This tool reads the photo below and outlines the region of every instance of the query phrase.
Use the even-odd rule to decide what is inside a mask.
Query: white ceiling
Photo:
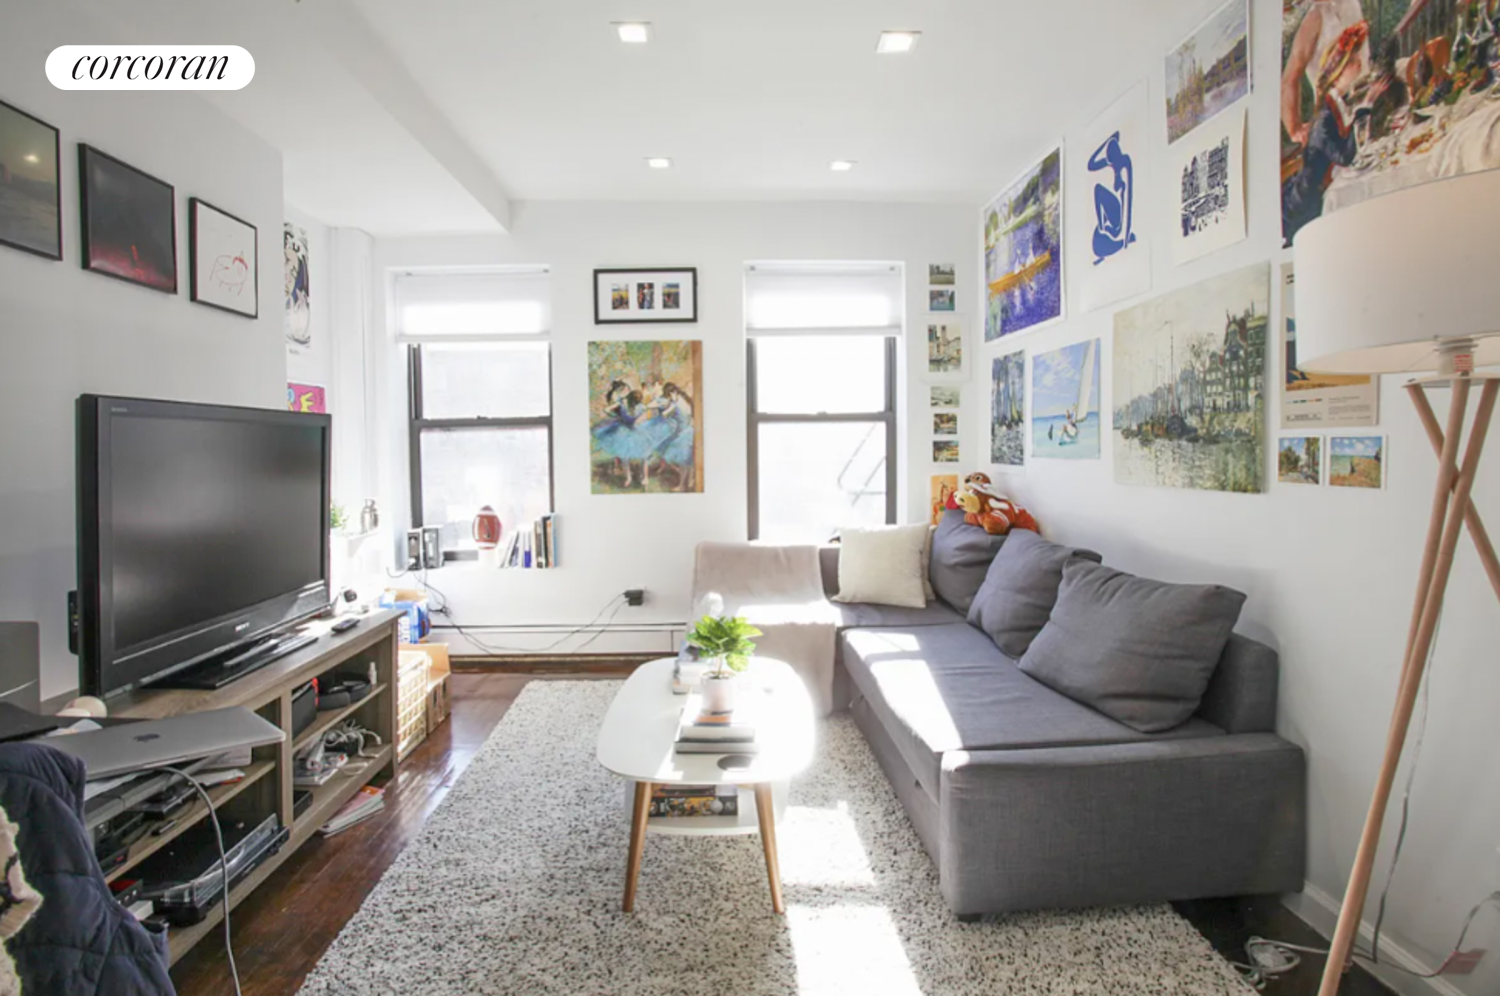
[[[498,230],[496,199],[659,200],[856,199],[979,203],[1066,129],[1079,126],[1155,63],[1161,38],[1185,32],[1221,0],[765,0],[735,5],[719,0],[261,0],[249,4],[202,0],[89,0],[104,17],[130,17],[126,35],[163,42],[212,40],[244,45],[257,59],[256,80],[244,91],[208,95],[223,109],[285,152],[287,200],[329,224],[363,227],[376,235]],[[880,29],[921,29],[922,41],[910,55],[877,56],[873,51]],[[621,44],[609,24],[628,20],[652,21],[654,38],[644,47]],[[833,174],[827,163],[840,157],[859,161],[851,172]],[[674,169],[649,170],[646,156],[671,156]]]

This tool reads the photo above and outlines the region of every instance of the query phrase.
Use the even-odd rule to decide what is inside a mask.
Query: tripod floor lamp
[[[1319,996],[1335,996],[1349,961],[1364,907],[1386,810],[1436,630],[1461,534],[1467,530],[1494,591],[1500,599],[1500,564],[1471,494],[1500,388],[1500,375],[1480,371],[1500,361],[1500,170],[1430,182],[1328,214],[1303,229],[1295,243],[1299,367],[1319,373],[1416,375],[1404,388],[1437,455],[1434,491],[1396,698],[1384,756],[1325,969]],[[1441,424],[1430,400],[1433,394],[1447,395],[1446,424]]]

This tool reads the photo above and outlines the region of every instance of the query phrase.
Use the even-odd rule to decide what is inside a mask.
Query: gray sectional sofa
[[[935,538],[930,574],[939,597],[921,610],[837,603],[838,547],[821,550],[822,590],[839,621],[833,667],[833,703],[850,710],[939,871],[940,889],[951,909],[963,919],[987,913],[1298,891],[1304,882],[1306,763],[1301,749],[1275,735],[1278,655],[1263,643],[1228,633],[1243,595],[1147,583],[1092,564],[1097,556],[1026,538],[1031,552],[1056,566],[1076,619],[1090,584],[1108,586],[1108,599],[1083,617],[1108,630],[1110,615],[1151,610],[1180,595],[1225,600],[1234,613],[1213,645],[1223,649],[1187,693],[1170,686],[1139,697],[1108,689],[1089,704],[1056,689],[1067,664],[1048,666],[1039,653],[1010,657],[999,644],[1018,651],[1015,632],[995,628],[995,619],[1033,616],[1048,637],[1022,635],[1057,657],[1062,609],[1050,604],[1056,593],[1008,590],[995,556],[1003,541],[962,523],[962,513],[949,513]],[[1128,646],[1104,670],[1105,680],[1131,681]],[[1160,653],[1170,655],[1186,628],[1164,619]],[[1135,645],[1152,668],[1181,671],[1179,660],[1150,658],[1159,644]],[[1084,632],[1066,643],[1109,638]]]

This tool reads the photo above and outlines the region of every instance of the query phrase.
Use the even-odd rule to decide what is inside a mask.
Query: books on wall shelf
[[[759,748],[756,738],[756,728],[751,708],[742,704],[734,712],[726,714],[709,713],[703,710],[701,692],[689,692],[682,711],[674,747],[678,753],[700,754],[756,754]]]
[[[501,545],[500,569],[549,569],[557,566],[556,514],[548,514],[528,525],[513,530],[509,538]]]
[[[655,817],[676,817],[737,816],[739,812],[739,794],[737,786],[727,785],[722,786],[656,785],[653,789],[649,805],[648,815]]]
[[[318,831],[321,836],[332,836],[373,816],[384,808],[384,788],[367,785],[362,788],[332,817]]]

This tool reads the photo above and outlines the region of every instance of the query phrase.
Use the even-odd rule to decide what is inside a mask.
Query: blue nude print
[[[1120,134],[1117,130],[1093,153],[1088,162],[1090,172],[1113,170],[1113,178],[1111,184],[1097,183],[1094,190],[1096,225],[1092,241],[1095,265],[1120,252],[1136,241],[1133,231],[1133,198],[1134,172],[1131,156],[1124,151],[1120,142]]]

